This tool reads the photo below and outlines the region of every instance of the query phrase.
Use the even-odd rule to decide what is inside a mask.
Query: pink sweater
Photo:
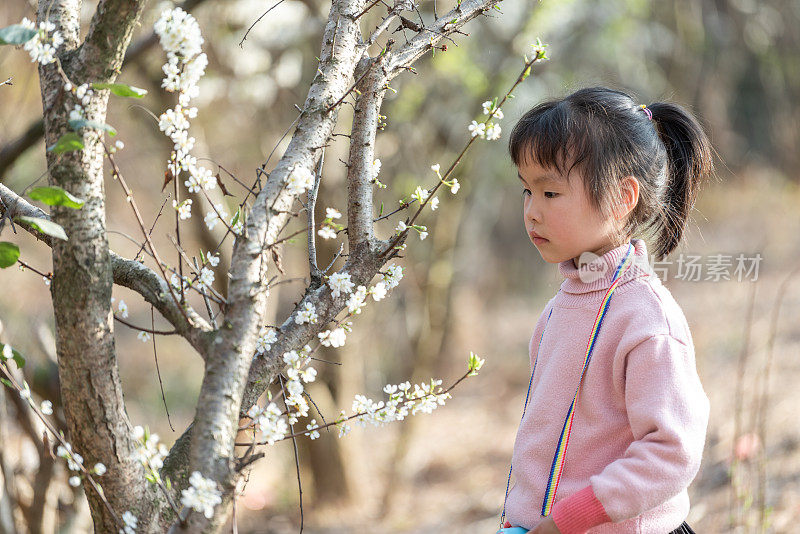
[[[687,489],[699,470],[706,434],[710,405],[697,374],[691,334],[682,310],[648,265],[648,255],[644,240],[633,239],[635,260],[615,289],[604,317],[578,399],[564,466],[550,514],[562,534],[592,533],[624,533],[665,534],[678,527],[686,518],[690,507]],[[529,345],[531,368],[541,340],[527,411],[518,429],[512,457],[514,484],[508,495],[505,518],[513,525],[532,529],[543,519],[540,513],[555,447],[579,379],[591,329],[603,297],[627,249],[627,243],[604,254],[605,275],[593,281],[583,282],[571,259],[559,264],[559,271],[565,278],[558,293],[547,303],[537,323]],[[544,326],[551,309],[552,313],[545,332]]]

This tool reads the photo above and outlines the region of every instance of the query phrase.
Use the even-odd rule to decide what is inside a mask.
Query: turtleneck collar
[[[572,258],[559,263],[559,272],[565,279],[560,287],[564,304],[580,305],[593,301],[602,297],[611,284],[617,268],[621,263],[630,247],[630,254],[634,255],[633,263],[622,275],[615,292],[622,292],[628,282],[637,278],[646,277],[653,281],[658,281],[649,264],[646,243],[641,239],[633,238],[630,243],[625,243],[608,251],[589,265],[580,270],[574,265]]]

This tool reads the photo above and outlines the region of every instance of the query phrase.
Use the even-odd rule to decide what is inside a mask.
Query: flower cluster
[[[286,187],[288,192],[294,195],[298,195],[314,187],[315,180],[315,176],[310,170],[297,164],[290,166],[289,172],[285,178]]]
[[[163,11],[160,18],[155,22],[154,29],[160,40],[161,45],[167,53],[167,62],[163,67],[164,77],[162,85],[168,92],[179,92],[178,104],[174,108],[166,110],[159,118],[159,128],[173,141],[173,148],[167,168],[176,181],[182,171],[189,172],[184,184],[191,192],[213,189],[216,185],[216,178],[209,169],[197,165],[197,160],[190,153],[195,143],[195,138],[188,135],[189,119],[197,117],[197,107],[190,107],[190,101],[198,95],[197,83],[204,73],[208,62],[206,54],[201,52],[201,46],[204,41],[195,17],[179,8]],[[186,200],[180,203],[173,199],[173,206],[178,212],[180,219],[187,219],[191,217],[191,200]]]
[[[159,438],[158,434],[149,432],[149,430],[137,425],[133,430],[133,436],[138,442],[138,446],[133,455],[133,459],[139,462],[145,467],[147,480],[154,484],[161,481],[159,472],[163,465],[163,461],[168,453],[168,449],[163,443],[159,443]]]
[[[221,493],[216,482],[214,480],[204,477],[199,471],[194,471],[189,478],[189,482],[190,486],[181,492],[181,503],[186,506],[196,511],[203,513],[205,517],[209,519],[213,517],[214,511],[214,507],[222,502]]]
[[[204,222],[209,230],[213,230],[218,221],[226,219],[229,216],[222,203],[213,203],[213,209],[209,212],[208,212],[204,218]],[[241,232],[242,224],[240,217],[237,217],[238,211],[230,220],[231,229],[237,234]]]
[[[124,526],[125,527],[118,532],[121,534],[135,534],[136,529],[138,526],[138,519],[134,514],[129,511],[125,511],[121,518]]]
[[[497,123],[490,120],[491,119],[501,120],[504,116],[502,110],[497,105],[496,99],[489,101],[485,101],[482,105],[483,113],[489,116],[488,122],[482,123],[473,120],[468,127],[468,129],[472,137],[477,137],[484,138],[488,140],[494,140],[499,139],[501,132],[501,127]]]
[[[198,23],[194,17],[180,8],[163,11],[154,25],[154,31],[159,38],[161,45],[167,53],[168,63],[162,67],[166,77],[161,85],[169,92],[178,91],[185,94],[190,98],[196,97],[197,83],[203,74],[208,61],[206,56],[200,49],[204,41]]]
[[[335,239],[337,234],[337,230],[343,230],[343,225],[333,222],[336,219],[341,218],[341,214],[338,210],[328,207],[330,208],[326,208],[326,217],[322,223],[323,225],[317,233],[324,239]]]
[[[306,302],[303,306],[297,313],[295,316],[295,323],[298,324],[306,324],[304,323],[313,324],[318,321],[318,316],[316,312],[315,306],[310,302]]]
[[[328,330],[318,333],[321,345],[335,348],[343,346],[346,340],[346,333],[352,331],[352,322],[347,322],[332,330]]]
[[[289,366],[286,373],[288,379],[284,386],[284,397],[287,407],[292,407],[288,412],[288,419],[284,417],[282,412],[274,402],[270,402],[265,408],[261,408],[257,403],[248,410],[247,414],[253,421],[256,428],[270,445],[286,437],[289,432],[289,425],[295,424],[299,417],[307,417],[309,406],[303,394],[304,390],[303,382],[308,383],[315,380],[317,371],[312,367],[303,368],[311,352],[310,345],[305,345],[299,352],[294,350],[284,353],[283,360]]]
[[[328,284],[331,289],[331,294],[333,298],[338,298],[342,292],[346,294],[351,292],[354,284],[351,280],[350,274],[344,271],[333,273],[328,279]]]
[[[55,61],[55,57],[58,47],[65,41],[59,31],[55,30],[56,26],[52,21],[46,21],[40,22],[38,26],[27,18],[23,18],[20,25],[27,29],[38,32],[22,46],[29,53],[32,62],[37,62],[43,65],[46,65]]]
[[[402,420],[410,414],[415,415],[419,413],[430,413],[439,406],[444,405],[446,400],[452,398],[450,394],[442,391],[441,384],[443,380],[431,379],[430,383],[415,384],[412,392],[410,382],[405,382],[396,385],[388,384],[382,389],[390,397],[385,401],[376,402],[362,395],[356,395],[352,405],[352,410],[360,415],[356,418],[359,425],[366,426],[368,422],[376,426],[382,426],[389,422]]]
[[[364,285],[359,285],[354,293],[353,292],[346,302],[348,308],[348,312],[352,314],[361,314],[361,309],[365,302],[367,295],[367,289]]]
[[[259,355],[269,351],[273,343],[277,342],[277,335],[274,329],[263,326],[260,329],[256,343],[256,350]]]

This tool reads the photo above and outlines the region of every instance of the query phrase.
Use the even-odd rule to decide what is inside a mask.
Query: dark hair
[[[697,120],[679,104],[658,102],[645,106],[652,112],[652,119],[626,92],[602,87],[581,88],[563,99],[554,99],[538,104],[523,115],[511,131],[508,149],[514,164],[518,167],[530,158],[545,169],[555,169],[568,180],[572,169],[577,166],[581,172],[590,203],[605,217],[610,217],[619,199],[617,194],[621,180],[632,174],[639,182],[639,202],[629,214],[617,238],[624,239],[650,229],[656,235],[655,254],[659,260],[674,250],[681,240],[688,216],[702,183],[713,170],[710,142]]]

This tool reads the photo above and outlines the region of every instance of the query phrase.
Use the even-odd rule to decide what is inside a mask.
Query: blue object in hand
[[[506,528],[501,528],[498,532],[497,534],[524,534],[530,531],[522,527],[508,527]]]

